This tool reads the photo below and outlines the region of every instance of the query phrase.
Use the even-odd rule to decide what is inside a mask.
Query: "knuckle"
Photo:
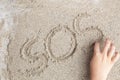
[[[112,42],[108,39],[106,42],[108,44]]]
[[[116,46],[112,45],[112,49],[115,49],[115,47]]]

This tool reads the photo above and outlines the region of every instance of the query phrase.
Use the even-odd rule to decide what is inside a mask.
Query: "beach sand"
[[[93,53],[93,48],[95,41],[100,41],[103,46],[103,41],[108,37],[113,40],[118,51],[120,52],[120,42],[119,44],[120,38],[120,0],[0,0],[0,37],[1,35],[0,42],[0,80],[89,80],[89,63]],[[120,59],[112,69],[108,77],[108,80],[120,80]]]

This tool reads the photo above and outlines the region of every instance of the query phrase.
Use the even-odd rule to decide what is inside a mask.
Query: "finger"
[[[94,48],[94,54],[99,54],[100,52],[100,46],[99,42],[96,42]]]
[[[115,52],[115,54],[112,58],[112,62],[114,63],[120,58],[120,54],[117,52]]]
[[[105,42],[105,45],[103,51],[104,54],[107,55],[109,49],[111,44],[111,42],[108,38]]]
[[[108,54],[109,59],[110,58],[112,58],[114,53],[115,53],[115,47],[112,43],[109,51]]]

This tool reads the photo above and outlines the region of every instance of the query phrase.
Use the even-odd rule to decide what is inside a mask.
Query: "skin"
[[[119,59],[120,55],[116,50],[114,45],[111,40],[107,39],[106,39],[104,48],[102,49],[104,50],[100,50],[100,46],[99,42],[96,42],[94,48],[94,52],[93,57],[90,63],[90,72],[91,76],[90,74],[90,80],[106,80],[109,73],[111,69],[117,60]]]

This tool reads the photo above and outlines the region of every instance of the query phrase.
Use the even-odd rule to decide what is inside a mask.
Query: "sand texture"
[[[93,46],[95,41],[100,41],[102,45],[105,38],[110,37],[114,41],[118,51],[120,52],[120,0],[0,0],[0,57],[0,80],[89,80],[89,63],[93,53]],[[120,80],[120,59],[112,69],[108,77],[108,80]]]

